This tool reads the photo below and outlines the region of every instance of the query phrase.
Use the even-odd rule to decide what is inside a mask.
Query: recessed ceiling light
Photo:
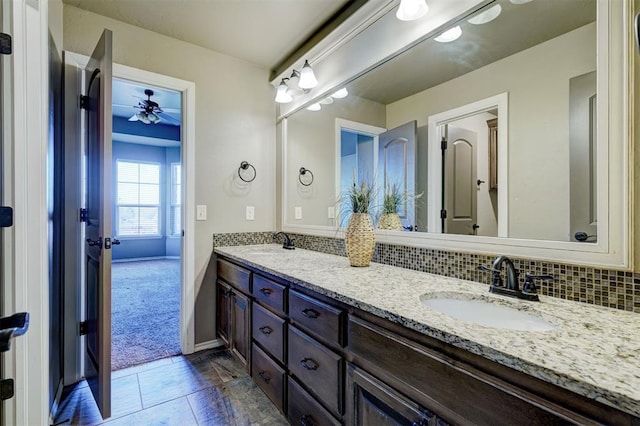
[[[332,104],[334,101],[334,99],[330,96],[327,97],[319,101],[320,104],[327,105]]]
[[[475,16],[469,19],[468,18],[468,22],[475,25],[479,25],[484,24],[490,22],[499,16],[502,10],[501,5],[498,4]]]
[[[396,17],[400,20],[405,21],[409,21],[416,20],[426,15],[428,11],[428,5],[426,4],[426,0],[401,0],[400,4],[396,13]]]
[[[460,26],[456,26],[442,33],[438,36],[433,39],[436,41],[446,43],[446,42],[450,42],[454,41],[460,37],[462,33]]]
[[[340,89],[332,94],[331,93],[331,97],[335,98],[340,99],[344,98],[348,96],[348,92],[346,88],[342,88]]]
[[[321,105],[319,103],[316,103],[309,105],[306,109],[310,111],[317,111],[321,110]]]

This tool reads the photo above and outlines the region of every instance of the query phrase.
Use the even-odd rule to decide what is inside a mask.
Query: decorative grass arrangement
[[[396,183],[397,184],[388,185],[386,186],[383,198],[383,209],[382,214],[386,214],[397,213],[398,209],[401,204],[406,198],[405,194],[401,191],[400,186]]]
[[[354,182],[347,192],[347,199],[350,213],[370,213],[375,199],[375,192],[372,185],[367,185],[365,182],[358,185]]]

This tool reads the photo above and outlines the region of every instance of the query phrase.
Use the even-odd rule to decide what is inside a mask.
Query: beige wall
[[[60,58],[63,44],[63,5],[62,0],[48,0],[48,22],[49,32],[52,39],[60,56]]]
[[[268,71],[244,61],[66,5],[64,9],[64,50],[89,55],[104,28],[113,30],[114,62],[125,65],[194,82],[196,89],[195,204],[208,205],[208,221],[195,221],[195,265],[197,298],[196,311],[196,343],[214,339],[215,299],[212,282],[201,285],[212,251],[212,234],[218,232],[269,231],[275,229],[275,108],[273,100],[273,89],[268,82]],[[242,160],[250,162],[257,170],[257,179],[249,185],[238,185],[237,170]],[[249,205],[255,207],[255,221],[245,221],[245,208]]]
[[[569,172],[569,112],[568,91],[570,78],[594,70],[596,66],[595,47],[596,37],[595,24],[590,24],[569,33],[412,96],[387,106],[387,127],[390,128],[414,119],[418,120],[418,126],[425,125],[429,116],[505,92],[509,95],[509,237],[558,240],[569,240]]]
[[[284,178],[288,196],[287,205],[288,225],[335,225],[334,221],[327,218],[328,206],[337,206],[335,183],[336,179],[335,164],[336,160],[335,143],[335,120],[339,118],[379,127],[384,127],[385,119],[385,109],[384,105],[354,96],[350,96],[344,99],[336,99],[333,104],[323,105],[320,111],[313,112],[304,109],[295,113],[287,121],[287,174]],[[314,183],[307,187],[300,184],[298,179],[299,169],[303,166],[314,173]],[[294,210],[295,206],[302,207],[302,220],[294,220]]]

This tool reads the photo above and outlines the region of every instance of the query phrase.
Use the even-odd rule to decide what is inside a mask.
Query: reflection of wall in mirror
[[[437,86],[388,105],[386,127],[390,128],[413,119],[418,119],[418,126],[424,126],[429,116],[504,92],[509,93],[509,136],[508,173],[509,237],[569,241],[569,79],[596,69],[596,26],[592,23]]]
[[[385,105],[351,95],[343,99],[337,99],[331,104],[322,106],[321,111],[300,110],[287,119],[287,153],[286,158],[287,174],[284,178],[284,185],[287,191],[287,209],[288,225],[331,225],[340,224],[340,217],[336,221],[329,219],[327,213],[328,207],[337,207],[335,180],[336,175],[335,128],[335,120],[339,118],[379,127],[384,127],[385,119]],[[315,177],[313,185],[308,189],[302,188],[298,181],[298,170],[302,165],[314,171]],[[294,220],[294,207],[302,207],[302,219]],[[352,173],[348,172],[351,180]]]

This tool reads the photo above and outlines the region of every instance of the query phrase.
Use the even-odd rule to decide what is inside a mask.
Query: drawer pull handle
[[[313,309],[310,309],[306,308],[302,310],[302,314],[306,317],[312,319],[318,318],[320,315],[321,314],[317,311]]]
[[[272,292],[273,294],[273,290],[269,288],[261,288],[259,291],[263,293],[264,295],[269,296]]]
[[[268,335],[272,333],[273,331],[273,329],[268,326],[263,326],[259,328],[259,329],[262,333]]]
[[[310,358],[305,358],[300,361],[301,365],[306,369],[311,371],[316,370],[318,369],[319,365],[319,364],[312,359]]]
[[[304,415],[301,417],[300,426],[316,426],[317,424],[314,420],[310,415]]]
[[[269,384],[269,383],[271,379],[272,378],[267,375],[266,376],[264,369],[257,374],[264,380],[265,383]]]

